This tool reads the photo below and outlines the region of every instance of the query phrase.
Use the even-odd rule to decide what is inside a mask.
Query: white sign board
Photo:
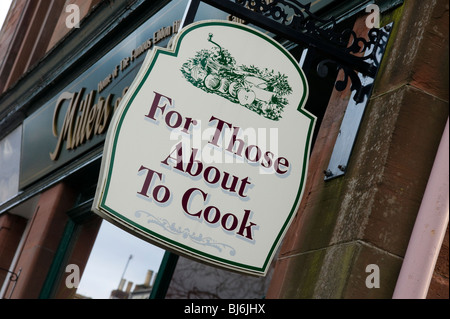
[[[265,275],[272,259],[299,205],[305,181],[311,140],[315,118],[303,109],[308,93],[306,79],[296,60],[279,44],[271,38],[247,26],[223,21],[204,21],[187,26],[175,38],[171,49],[156,48],[149,53],[139,73],[115,113],[106,138],[100,176],[93,208],[97,214],[130,232],[170,251],[214,265],[254,275]]]

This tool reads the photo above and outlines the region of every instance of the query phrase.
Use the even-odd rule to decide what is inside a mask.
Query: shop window
[[[14,292],[17,284],[21,279],[22,267],[18,266],[18,260],[25,244],[33,215],[36,211],[40,196],[39,194],[24,201],[8,211],[0,214],[0,241],[7,249],[0,250],[0,299],[10,299]]]
[[[118,228],[107,221],[103,221],[89,259],[77,290],[77,297],[80,298],[86,297],[98,299],[117,299],[148,298],[165,251],[150,244]]]
[[[68,212],[71,219],[66,226],[63,237],[59,245],[58,252],[55,256],[40,294],[40,298],[49,299],[115,299],[148,298],[163,256],[164,251],[124,231],[93,214],[85,204],[86,209],[83,214],[77,206]]]
[[[22,127],[21,125],[0,141],[0,205],[17,195],[19,187],[20,152],[21,148]]]
[[[40,298],[64,299],[83,298],[101,299],[118,298],[122,299],[137,298],[148,298],[155,278],[165,251],[132,235],[94,214],[91,210],[92,203],[95,192],[100,162],[96,161],[69,178],[65,181],[78,189],[78,195],[74,207],[66,212],[70,219],[67,223],[56,254],[54,258],[41,291]]]

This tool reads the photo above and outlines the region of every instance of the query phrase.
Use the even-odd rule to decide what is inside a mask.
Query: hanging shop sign
[[[92,208],[97,214],[130,232],[166,249],[210,264],[253,275],[265,275],[272,259],[299,205],[305,181],[311,138],[316,118],[303,109],[308,95],[308,86],[304,75],[295,59],[278,43],[261,32],[244,25],[215,20],[191,24],[176,36],[171,49],[156,48],[148,54],[139,72],[115,113],[107,133],[97,191]]]

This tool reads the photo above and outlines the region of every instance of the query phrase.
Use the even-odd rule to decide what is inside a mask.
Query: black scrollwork
[[[319,75],[323,75],[326,70],[326,64],[332,63],[336,64],[337,68],[343,70],[344,75],[344,79],[337,81],[335,86],[337,90],[341,91],[346,88],[350,79],[351,85],[351,91],[356,90],[355,99],[359,103],[364,97],[364,89],[359,78],[358,73],[353,66],[347,63],[343,63],[341,57],[344,55],[352,55],[351,59],[360,65],[367,64],[363,75],[373,77],[377,67],[376,50],[382,40],[384,34],[382,30],[377,28],[372,28],[368,33],[367,38],[358,36],[353,30],[349,29],[339,31],[334,17],[325,20],[318,17],[311,10],[311,3],[306,4],[302,4],[294,0],[230,0],[244,8],[260,14],[313,39],[326,42],[332,45],[334,52],[329,54],[332,60],[328,58],[321,63],[318,68]]]
[[[4,268],[0,267],[0,270],[7,271],[5,272],[10,273],[10,275],[9,280],[13,282],[17,281],[19,276],[20,275],[16,273]]]

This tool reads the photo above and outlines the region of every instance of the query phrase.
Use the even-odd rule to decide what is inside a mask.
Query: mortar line
[[[351,240],[343,242],[336,243],[325,247],[313,249],[303,252],[301,252],[293,254],[286,256],[280,256],[276,259],[281,260],[282,260],[307,254],[322,251],[336,246],[341,246],[348,245],[354,243],[358,243],[365,246],[376,249],[378,251],[386,254],[392,257],[399,259],[404,259],[404,257],[395,254],[385,250],[376,246],[371,243],[358,239],[354,240]]]
[[[434,98],[442,102],[447,103],[450,101],[441,98],[413,85],[409,82],[406,83],[403,83],[399,85],[396,87],[394,87],[387,91],[374,95],[370,98],[370,100],[374,100],[399,90],[400,89],[404,87],[410,87],[425,94]]]

